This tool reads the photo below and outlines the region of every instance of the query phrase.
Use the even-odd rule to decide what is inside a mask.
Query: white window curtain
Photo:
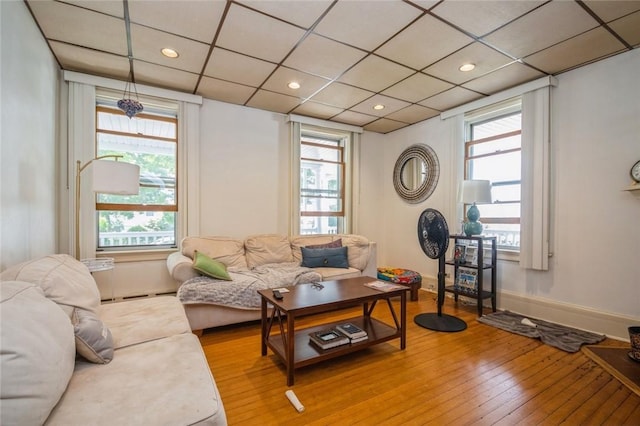
[[[521,233],[520,266],[525,269],[548,270],[549,264],[550,241],[549,237],[550,183],[549,179],[550,163],[550,88],[549,86],[525,93],[522,97],[522,135],[521,142],[522,146],[521,167],[522,172],[521,199]]]
[[[291,163],[290,165],[291,175],[290,209],[289,207],[290,215],[290,235],[298,235],[300,231],[300,157],[300,148],[301,126],[299,121],[290,121],[290,141]]]

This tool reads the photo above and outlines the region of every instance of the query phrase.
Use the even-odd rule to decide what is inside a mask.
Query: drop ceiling
[[[133,69],[134,82],[200,95],[206,98],[281,113],[290,113],[355,125],[374,132],[387,133],[438,115],[440,112],[546,75],[555,75],[638,47],[640,43],[640,0],[613,1],[573,0],[532,1],[394,0],[235,0],[231,1],[193,0],[112,0],[25,1],[62,69],[125,80]],[[173,60],[160,54],[164,47],[174,48],[180,55]],[[463,72],[458,69],[464,62],[476,65],[472,71]],[[299,82],[299,90],[287,87],[291,81]]]

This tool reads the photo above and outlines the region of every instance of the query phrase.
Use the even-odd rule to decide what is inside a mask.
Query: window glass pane
[[[515,250],[519,250],[520,246],[520,224],[484,224],[484,229],[483,234],[489,236],[495,236],[497,239],[497,244],[499,248]]]
[[[470,150],[470,156],[477,156],[485,154],[497,153],[498,152],[521,147],[521,136],[520,134],[512,136],[503,138],[471,145]]]
[[[483,204],[477,206],[480,211],[481,217],[480,221],[484,218],[490,217],[493,218],[518,218],[520,215],[520,202],[515,203],[495,204]]]
[[[343,232],[343,217],[338,217],[302,216],[300,226],[300,234],[335,234]]]
[[[476,140],[511,132],[517,130],[521,130],[521,113],[517,113],[511,115],[473,124],[472,129],[471,139]]]
[[[473,160],[469,167],[471,179],[486,179],[492,182],[511,181],[519,181],[521,178],[521,151],[504,154],[479,158]]]
[[[130,119],[105,101],[99,100],[102,104],[97,107],[96,152],[97,156],[110,155],[119,155],[123,157],[119,160],[140,166],[140,189],[138,195],[97,194],[98,236],[98,248],[168,246],[176,246],[176,211],[177,195],[176,191],[177,151],[177,119],[173,116],[142,114]]]
[[[521,186],[518,182],[518,184],[506,185],[499,185],[493,184],[492,189],[492,199],[494,203],[499,202],[515,201],[519,201],[521,197]]]
[[[328,147],[326,148],[312,145],[304,144],[301,147],[301,157],[305,159],[314,159],[326,161],[336,162],[340,161],[340,151],[337,149]]]

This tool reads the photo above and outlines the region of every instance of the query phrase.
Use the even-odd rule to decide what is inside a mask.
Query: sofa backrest
[[[244,242],[246,253],[247,265],[251,268],[271,263],[281,263],[294,262],[290,242],[288,236],[277,234],[262,234],[250,236]]]
[[[247,263],[245,255],[244,241],[226,237],[206,236],[204,237],[185,237],[181,243],[181,250],[182,254],[193,259],[195,250],[221,262],[228,267],[232,267],[247,268]]]
[[[0,281],[23,281],[37,285],[42,289],[46,297],[56,303],[71,317],[74,307],[84,309],[97,314],[100,304],[100,294],[94,279],[85,265],[68,254],[55,254],[28,261],[8,268],[0,274]]]

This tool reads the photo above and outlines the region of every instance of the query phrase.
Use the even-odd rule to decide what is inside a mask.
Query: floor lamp
[[[76,177],[75,214],[75,255],[76,259],[80,260],[80,215],[81,173],[90,165],[92,165],[92,191],[96,193],[100,193],[126,195],[137,195],[139,192],[139,185],[140,167],[134,164],[117,161],[123,155],[105,155],[94,158],[81,166],[81,161],[77,160]],[[105,161],[104,158],[115,158],[116,161]]]

